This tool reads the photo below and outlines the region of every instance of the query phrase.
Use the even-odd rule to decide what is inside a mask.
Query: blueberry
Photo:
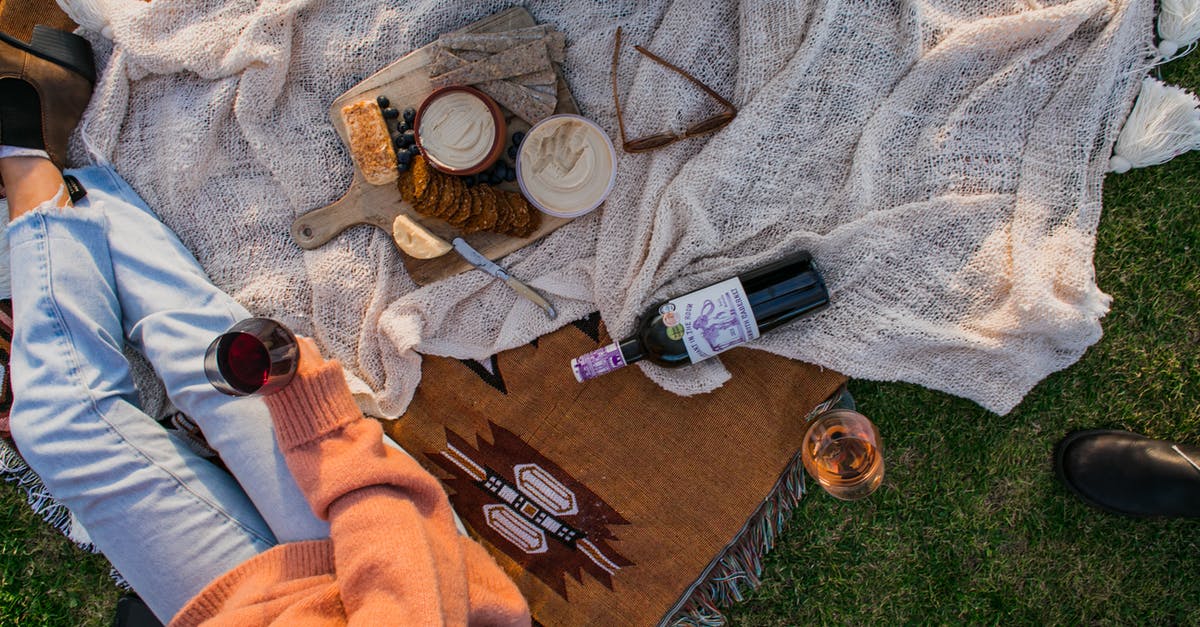
[[[414,145],[415,141],[415,137],[412,131],[408,130],[401,134],[397,140],[397,146],[404,148]]]
[[[502,161],[498,161],[492,168],[493,172],[501,179],[503,179],[508,169],[508,167],[506,163]]]
[[[397,132],[402,133],[411,129],[411,126],[406,123],[402,122],[396,125]]]
[[[399,117],[400,113],[397,109],[389,107],[382,109],[382,114],[385,119],[394,119]]]
[[[412,154],[406,151],[401,151],[397,153],[397,158],[399,165],[406,166],[411,163],[413,156]]]
[[[521,131],[517,131],[512,134],[512,144],[515,146],[519,146],[525,137],[525,133]]]
[[[414,108],[410,107],[403,110],[403,119],[405,123],[411,126],[415,118],[416,112]]]
[[[403,142],[403,136],[398,134],[392,136],[392,142],[394,147],[399,150],[407,147]]]
[[[472,174],[463,177],[465,183],[468,187],[472,187],[478,183],[478,177],[476,174]]]
[[[413,145],[409,146],[408,150],[414,157],[421,154],[420,147],[414,143]]]
[[[515,169],[510,168],[505,172],[504,180],[508,182],[512,182],[516,180],[516,173]]]
[[[503,181],[503,176],[500,175],[497,170],[494,169],[487,173],[487,182],[493,185],[497,184]]]
[[[406,172],[411,168],[410,163],[401,161],[397,165],[398,170],[401,172]],[[400,153],[403,154],[408,154],[406,153]]]
[[[518,146],[514,144],[508,148],[507,152],[508,158],[515,160],[517,157],[519,150]]]
[[[381,109],[385,109],[389,107],[390,103],[389,99],[385,95],[380,95],[375,99],[378,105]]]

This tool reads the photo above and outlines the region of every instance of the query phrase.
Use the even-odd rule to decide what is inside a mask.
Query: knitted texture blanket
[[[504,259],[510,271],[550,297],[562,314],[556,322],[482,273],[470,272],[421,288],[409,279],[389,235],[369,227],[351,229],[318,250],[304,252],[289,239],[292,219],[338,198],[348,187],[353,167],[326,114],[335,96],[414,48],[508,6],[506,2],[447,3],[437,0],[373,3],[297,1],[88,0],[66,4],[96,46],[105,69],[73,150],[76,159],[108,159],[177,233],[218,283],[256,313],[280,318],[343,363],[365,412],[385,417],[403,413],[420,378],[420,353],[477,359],[518,346],[598,308],[615,336],[630,331],[644,307],[805,248],[812,251],[831,288],[831,308],[762,337],[752,346],[866,379],[908,381],[969,398],[998,413],[1009,412],[1040,379],[1073,363],[1098,339],[1110,299],[1097,287],[1091,261],[1110,149],[1150,63],[1153,3],[1147,0],[845,2],[837,0],[529,2],[533,17],[566,33],[568,45],[563,71],[583,113],[617,136],[609,72],[615,28],[621,25],[625,42],[618,81],[631,137],[683,129],[719,109],[694,85],[631,50],[638,43],[691,72],[740,107],[736,120],[719,132],[643,154],[619,153],[615,189],[603,208]],[[664,388],[683,395],[710,391],[730,376],[717,358],[676,372],[642,366]]]

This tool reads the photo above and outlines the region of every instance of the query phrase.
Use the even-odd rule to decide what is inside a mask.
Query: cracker
[[[481,83],[476,86],[490,96],[510,112],[532,125],[553,114],[557,107],[557,98],[505,80],[498,80]]]
[[[490,186],[482,186],[484,190],[482,194],[482,205],[479,219],[476,225],[479,230],[491,230],[497,222],[498,218],[498,195],[495,189]]]
[[[436,177],[430,177],[423,193],[417,197],[416,201],[413,205],[415,210],[424,215],[432,216],[434,208],[440,196],[440,179]]]
[[[530,215],[532,208],[522,195],[518,193],[509,191],[505,194],[509,196],[510,205],[513,211],[513,226],[518,228],[526,226],[530,220]]]
[[[506,234],[508,230],[512,228],[512,210],[506,198],[504,190],[493,190],[497,206],[497,219],[490,229],[493,232]]]
[[[411,169],[399,174],[398,181],[398,187],[402,200],[412,205],[416,200],[416,195],[414,190],[413,175]]]
[[[413,194],[414,199],[421,199],[425,193],[430,180],[430,173],[432,169],[427,163],[422,155],[417,155],[412,159],[410,170],[412,173],[412,178],[414,191]]]
[[[463,233],[473,233],[481,230],[479,227],[483,213],[483,198],[486,186],[482,185],[476,185],[469,188],[470,196],[470,206],[467,219],[459,226]]]
[[[433,216],[443,219],[453,213],[458,204],[458,198],[461,194],[457,184],[457,177],[450,176],[439,172],[438,174],[440,190],[439,196],[433,208]]]
[[[551,68],[543,70],[519,75],[508,79],[515,83],[526,86],[545,85],[555,85],[557,82],[557,73]]]
[[[549,25],[537,25],[535,26],[498,32],[476,33],[449,33],[441,35],[436,42],[442,47],[459,50],[480,51],[490,53],[497,53],[527,41],[544,39],[552,30]]]
[[[470,85],[538,71],[549,67],[550,61],[546,43],[540,39],[510,48],[481,60],[470,63],[431,78],[434,87],[441,87],[451,85]]]
[[[471,217],[474,206],[476,202],[475,195],[473,188],[467,187],[459,178],[459,183],[462,192],[457,202],[448,212],[445,218],[452,226],[461,227],[468,222]]]
[[[376,100],[367,100],[348,104],[341,109],[341,114],[347,133],[350,152],[353,160],[368,183],[374,185],[383,185],[395,181],[398,176],[397,158],[391,142],[386,123]]]

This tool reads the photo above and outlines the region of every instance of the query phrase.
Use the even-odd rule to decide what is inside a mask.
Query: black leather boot
[[[1054,460],[1056,473],[1063,483],[1086,503],[1110,512],[1131,516],[1200,517],[1200,452],[1200,447],[1172,443],[1122,431],[1089,430],[1072,432],[1056,445]]]
[[[35,26],[29,44],[0,32],[0,145],[6,145],[44,149],[60,169],[65,166],[68,138],[78,123],[90,99],[95,81],[95,69],[90,44],[79,36],[39,25]]]

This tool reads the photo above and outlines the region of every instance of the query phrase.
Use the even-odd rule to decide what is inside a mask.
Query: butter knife
[[[511,276],[508,272],[469,245],[466,241],[460,237],[453,239],[452,245],[456,252],[478,269],[504,282],[519,295],[542,308],[551,320],[555,319],[557,315],[555,308],[542,296],[532,288]]]

